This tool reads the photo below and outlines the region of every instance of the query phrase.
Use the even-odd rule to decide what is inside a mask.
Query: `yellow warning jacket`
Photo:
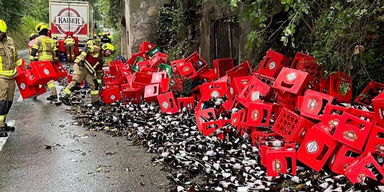
[[[16,66],[20,66],[22,63],[22,59],[19,58],[18,53],[16,50],[13,39],[9,37],[5,37],[2,41],[0,39],[0,78],[3,78],[12,79],[16,73]]]
[[[55,53],[57,49],[57,48],[52,38],[42,35],[35,39],[34,44],[32,47],[32,49],[36,49],[37,50],[37,54],[36,57],[37,57],[39,61],[53,61],[54,59]],[[31,55],[30,60],[34,58]]]

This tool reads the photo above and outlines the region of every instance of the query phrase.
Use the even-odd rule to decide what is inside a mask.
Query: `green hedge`
[[[17,50],[28,49],[29,37],[30,34],[35,32],[34,28],[40,22],[36,20],[33,17],[29,16],[25,16],[27,17],[23,17],[20,25],[16,28],[8,28],[8,36],[12,37],[13,41],[14,39],[15,45]]]

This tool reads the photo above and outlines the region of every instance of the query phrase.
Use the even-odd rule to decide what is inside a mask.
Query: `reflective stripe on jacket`
[[[19,57],[15,47],[13,39],[9,37],[5,37],[1,42],[0,40],[0,75],[1,77],[5,77],[11,79],[16,73],[16,66],[20,66],[22,64],[22,60]]]

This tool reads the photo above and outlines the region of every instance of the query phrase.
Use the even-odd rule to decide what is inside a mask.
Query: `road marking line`
[[[0,151],[1,151],[8,138],[9,137],[0,137]]]

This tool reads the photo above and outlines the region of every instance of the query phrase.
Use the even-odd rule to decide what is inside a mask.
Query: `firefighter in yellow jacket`
[[[75,46],[75,41],[71,35],[70,35],[65,39],[64,44],[66,48],[67,54],[67,58],[69,62],[73,62],[73,59],[75,56],[74,50]]]
[[[38,31],[39,35],[40,36],[36,38],[34,42],[29,60],[32,62],[33,61],[55,61],[57,60],[58,52],[57,48],[53,40],[47,36],[48,31],[48,27],[47,24],[41,23],[36,26],[36,30]],[[53,80],[49,81],[47,85],[51,93],[51,95],[46,99],[49,100],[56,100],[58,99],[57,92],[55,85],[55,83]]]
[[[13,100],[15,88],[15,82],[14,78],[16,74],[16,66],[20,66],[22,63],[22,59],[20,59],[16,50],[13,39],[6,36],[7,28],[6,23],[2,20],[0,20],[0,137],[7,137],[7,131],[14,131],[14,127],[10,127],[5,123],[6,117],[11,108]]]
[[[90,85],[91,91],[91,101],[93,106],[98,107],[102,105],[99,99],[99,92],[98,83],[95,77],[95,74],[98,69],[102,68],[103,62],[103,57],[109,57],[114,51],[114,45],[107,43],[102,46],[102,49],[98,46],[94,45],[85,49],[76,59],[73,66],[74,72],[72,80],[68,86],[64,90],[64,97],[60,97],[60,101],[62,101],[64,105],[70,106],[69,98],[73,91],[79,89],[80,83],[84,80]]]

